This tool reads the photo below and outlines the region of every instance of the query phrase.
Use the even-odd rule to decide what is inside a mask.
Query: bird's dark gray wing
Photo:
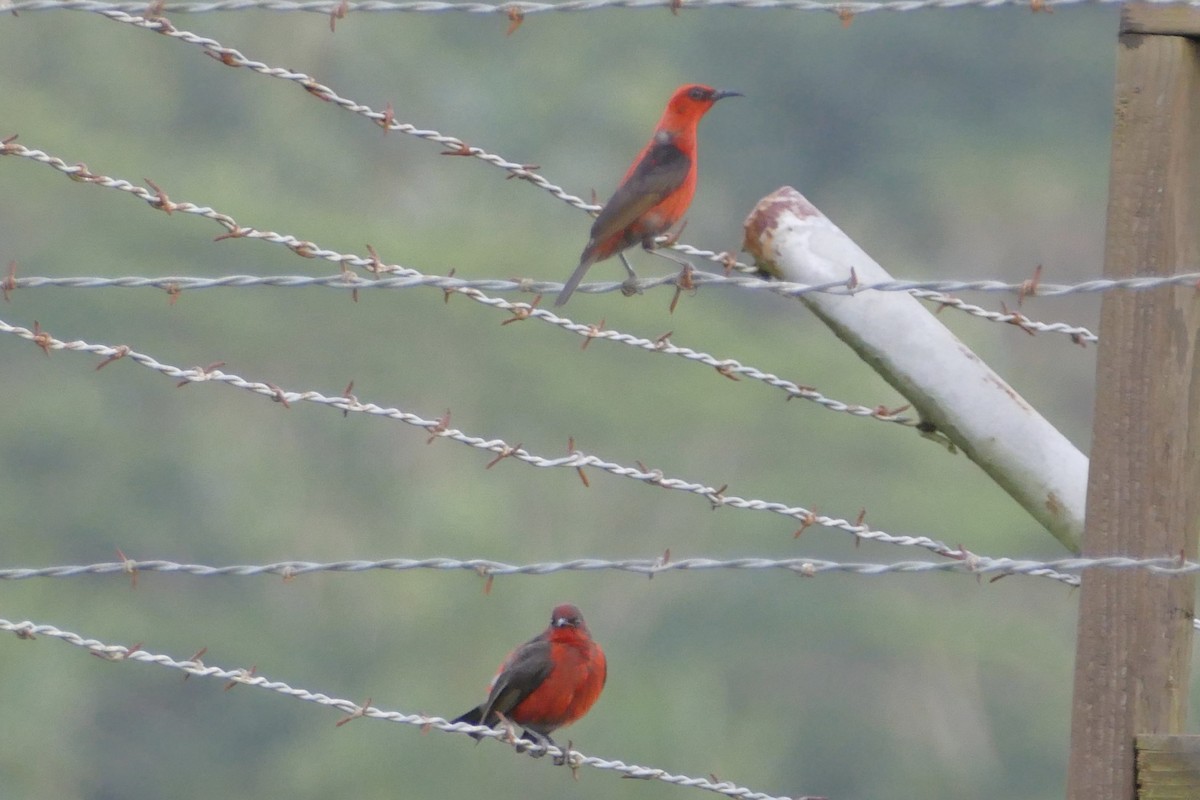
[[[656,143],[649,148],[633,170],[629,173],[600,212],[592,227],[590,237],[594,241],[601,241],[624,229],[682,185],[692,165],[691,159],[671,142]]]
[[[539,637],[528,642],[515,651],[495,681],[483,708],[483,719],[487,719],[497,712],[506,715],[542,684],[554,667],[550,657],[550,642]]]

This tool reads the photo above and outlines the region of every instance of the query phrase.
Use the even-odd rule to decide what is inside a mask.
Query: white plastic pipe
[[[963,451],[1069,550],[1078,554],[1083,530],[1089,460],[909,293],[867,291],[850,295],[808,293],[799,298],[865,361],[910,402],[924,422]],[[892,276],[794,188],[784,187],[761,200],[745,221],[745,247],[764,271],[780,279],[807,285],[843,281],[867,284],[892,280]]]

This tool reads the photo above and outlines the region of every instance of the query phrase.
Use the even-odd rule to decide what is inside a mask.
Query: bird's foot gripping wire
[[[523,732],[523,738],[534,745],[538,745],[542,747],[556,747],[558,746],[550,737],[526,728]],[[565,755],[553,756],[553,764],[560,766],[566,763],[566,759]],[[540,758],[546,754],[545,750],[530,753],[531,757]],[[524,746],[518,743],[517,748],[518,752],[523,752],[528,749],[528,746]]]

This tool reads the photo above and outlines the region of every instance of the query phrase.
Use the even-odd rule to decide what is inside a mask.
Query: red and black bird
[[[697,185],[697,125],[705,113],[721,98],[742,95],[735,91],[720,91],[701,84],[680,86],[671,97],[651,139],[633,162],[614,193],[596,218],[578,265],[555,300],[555,306],[564,305],[578,286],[586,271],[595,263],[619,254],[631,278],[636,277],[623,252],[637,243],[649,251],[655,248],[655,238],[665,233],[683,217],[691,203]]]
[[[548,734],[579,719],[593,706],[606,682],[606,660],[602,649],[592,638],[580,610],[570,603],[554,607],[548,629],[509,653],[492,680],[486,701],[452,721],[492,727],[504,719],[524,728],[525,737],[538,744],[554,744]]]

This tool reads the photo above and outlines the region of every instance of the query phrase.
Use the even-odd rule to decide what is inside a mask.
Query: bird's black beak
[[[718,90],[713,97],[713,103],[724,98],[738,96],[744,96],[744,94],[738,91],[726,90]]]

